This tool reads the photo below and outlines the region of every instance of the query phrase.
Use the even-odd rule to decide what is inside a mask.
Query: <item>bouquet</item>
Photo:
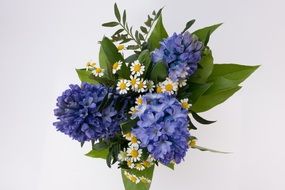
[[[190,132],[197,129],[197,124],[207,125],[214,122],[203,118],[198,114],[211,109],[226,100],[241,88],[240,84],[259,67],[234,64],[214,64],[212,53],[208,43],[212,34],[221,24],[212,25],[195,31],[188,32],[196,20],[189,20],[184,29],[169,36],[164,26],[162,18],[162,9],[152,12],[138,31],[128,25],[126,11],[120,11],[115,3],[114,10],[116,20],[102,24],[106,27],[118,28],[111,37],[105,37],[100,41],[99,64],[92,61],[88,62],[85,68],[76,70],[81,81],[81,85],[73,84],[58,97],[54,113],[58,120],[54,124],[57,130],[80,142],[82,147],[87,142],[91,143],[92,150],[85,155],[91,157],[105,159],[108,168],[116,163],[122,174],[125,190],[149,190],[155,166],[163,165],[173,169],[175,165],[181,163],[190,148],[205,151],[220,152],[197,145],[197,138]]]

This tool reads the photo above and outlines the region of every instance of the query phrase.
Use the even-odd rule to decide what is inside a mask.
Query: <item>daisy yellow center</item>
[[[131,85],[134,86],[135,86],[137,82],[136,79],[132,79],[131,81]]]
[[[130,179],[134,184],[137,180],[138,179],[134,176],[130,176]]]
[[[142,98],[138,98],[137,100],[137,104],[140,105],[143,103],[143,99]]]
[[[145,167],[150,167],[151,165],[151,163],[147,161],[144,161],[143,164]]]
[[[127,160],[127,165],[130,167],[132,164],[133,163],[129,160],[128,162]]]
[[[114,70],[118,69],[119,65],[117,61],[116,63],[113,64],[113,68]]]
[[[135,72],[139,72],[141,69],[141,65],[139,64],[135,64],[133,69],[134,69]]]
[[[131,143],[136,144],[138,142],[136,137],[133,136],[131,139]]]
[[[117,49],[120,51],[124,49],[124,45],[122,44],[121,44],[117,46]]]
[[[143,82],[139,82],[138,87],[140,89],[144,88],[144,86]]]
[[[192,148],[196,147],[196,140],[192,140],[190,143],[190,147],[192,147]]]
[[[184,109],[188,109],[189,108],[189,104],[186,102],[182,102],[182,106]]]
[[[96,70],[97,73],[101,73],[102,71],[103,70],[99,67],[97,67]]]
[[[127,85],[126,87],[126,83],[122,82],[121,84],[120,82],[119,88],[122,90],[126,89]]]
[[[159,85],[156,89],[157,94],[158,93],[162,93],[162,89]]]
[[[125,135],[126,138],[131,138],[132,136],[132,134],[130,133],[128,133],[126,134]]]
[[[137,158],[139,156],[139,152],[136,150],[132,150],[130,153],[130,154],[133,158]]]
[[[173,89],[173,85],[169,83],[170,84],[165,85],[165,90],[168,91],[172,91]]]

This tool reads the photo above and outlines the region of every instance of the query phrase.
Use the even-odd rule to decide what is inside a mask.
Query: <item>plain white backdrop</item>
[[[52,125],[55,120],[53,113],[56,97],[72,83],[80,83],[74,69],[83,67],[88,60],[98,60],[98,42],[104,34],[110,35],[114,30],[100,27],[102,23],[113,19],[113,0],[100,1],[92,0],[0,0],[0,132],[0,190],[47,190],[54,189],[73,190],[80,189],[123,190],[120,173],[115,167],[108,169],[103,160],[96,160],[83,156],[91,147],[80,148],[78,143],[57,132]],[[233,152],[233,154],[227,155],[208,153],[190,150],[184,162],[178,166],[174,172],[160,166],[155,172],[152,190],[171,190],[175,189],[216,190],[285,190],[284,114],[285,102],[284,74],[285,70],[284,56],[285,28],[285,5],[283,0],[241,0],[237,1],[221,0],[208,1],[176,0],[145,0],[141,1],[127,0],[117,0],[119,7],[128,9],[129,23],[137,27],[145,20],[147,13],[164,6],[164,23],[169,33],[182,30],[186,22],[194,17],[197,21],[192,30],[205,26],[221,22],[225,24],[213,34],[210,42],[216,63],[238,63],[252,65],[263,65],[244,84],[244,88],[225,103],[202,115],[218,122],[210,126],[200,126],[198,131],[193,132],[199,139],[199,144],[216,149]]]

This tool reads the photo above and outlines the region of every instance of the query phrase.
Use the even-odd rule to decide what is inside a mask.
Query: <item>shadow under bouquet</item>
[[[86,156],[105,159],[108,167],[116,163],[121,170],[123,181],[126,190],[149,190],[155,166],[162,165],[174,169],[175,164],[181,163],[190,148],[206,151],[220,152],[197,145],[197,138],[191,134],[191,130],[197,130],[196,123],[208,125],[214,122],[202,118],[198,113],[206,111],[225,101],[242,87],[238,86],[252,73],[259,67],[234,64],[214,64],[212,53],[208,43],[211,35],[221,24],[214,25],[191,32],[188,31],[196,20],[187,21],[185,29],[171,35],[167,33],[162,20],[162,9],[152,12],[138,31],[128,26],[126,11],[121,12],[115,3],[114,10],[116,20],[102,25],[106,27],[118,28],[110,38],[105,37],[100,41],[99,64],[91,61],[87,63],[86,68],[76,70],[82,83],[78,85],[72,85],[58,97],[54,113],[58,120],[54,124],[57,130],[80,142],[82,146],[87,142],[91,143],[92,149]]]

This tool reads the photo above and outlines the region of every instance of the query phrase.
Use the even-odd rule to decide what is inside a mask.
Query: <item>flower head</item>
[[[135,91],[137,90],[139,82],[139,80],[136,75],[132,76],[131,74],[130,79],[130,81],[129,82],[132,90]]]
[[[134,162],[140,161],[142,154],[142,149],[140,149],[136,146],[132,146],[127,149],[128,156],[129,156],[131,161]]]
[[[112,72],[114,75],[117,71],[121,69],[122,63],[121,61],[117,61],[119,62],[115,62],[112,66]]]
[[[154,84],[155,83],[151,80],[146,80],[146,83],[147,89],[149,92],[153,92],[155,87]]]
[[[89,61],[88,63],[87,61],[86,68],[87,71],[95,68],[97,64],[95,64],[97,63],[93,61]]]
[[[141,76],[143,73],[145,69],[145,66],[138,62],[134,62],[133,64],[132,62],[131,69],[132,75]]]
[[[140,93],[142,93],[146,91],[146,86],[147,88],[146,84],[146,80],[145,82],[142,78],[141,81],[140,79],[138,83],[137,90],[136,91]]]
[[[92,74],[97,77],[102,77],[104,74],[104,69],[101,68],[97,66],[93,68],[95,69],[92,71]]]
[[[162,61],[168,66],[169,70],[168,72],[169,76],[173,81],[177,81],[179,79],[184,79],[192,75],[197,69],[198,63],[201,59],[201,52],[203,45],[197,38],[196,36],[189,33],[190,32],[186,32],[182,34],[177,34],[175,33],[170,37],[166,39],[160,43],[161,45],[159,49],[156,49],[152,56],[153,62],[158,63],[156,62]]]
[[[178,88],[178,86],[177,82],[172,81],[170,78],[168,78],[161,84],[163,84],[162,88],[162,92],[170,94],[175,94],[173,93],[177,92]]]
[[[117,89],[119,92],[119,94],[126,94],[129,89],[130,83],[129,85],[129,81],[125,79],[122,79],[118,82],[116,90]]]
[[[185,155],[188,149],[188,141],[190,136],[188,126],[189,119],[187,110],[183,109],[181,105],[177,99],[167,94],[163,93],[164,94],[147,94],[143,96],[143,104],[138,106],[138,111],[133,115],[139,119],[137,123],[137,127],[132,130],[132,133],[141,141],[140,147],[145,147],[155,159],[165,164],[167,164],[174,160],[177,163],[181,162]]]
[[[182,108],[186,109],[187,111],[190,107],[190,106],[188,98],[183,99],[181,100],[181,104]]]
[[[126,47],[122,44],[120,44],[117,46],[117,50],[120,51],[124,50],[125,48]]]
[[[105,87],[101,85],[94,85],[83,83],[81,87],[77,85],[70,85],[70,89],[64,91],[62,95],[57,98],[57,108],[53,111],[58,120],[54,125],[60,131],[76,140],[82,142],[91,140],[106,139],[112,138],[114,135],[120,131],[119,123],[126,118],[123,113],[125,109],[125,104],[120,112],[116,111],[114,106],[116,99],[117,94],[112,97],[114,97],[110,104],[106,107],[101,110],[99,110],[101,104],[105,96],[113,92],[113,90]]]

